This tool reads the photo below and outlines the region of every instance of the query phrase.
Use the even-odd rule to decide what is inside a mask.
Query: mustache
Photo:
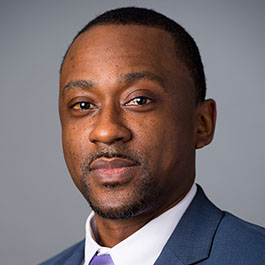
[[[91,152],[82,164],[81,163],[81,168],[83,172],[87,172],[90,171],[90,166],[92,162],[98,159],[103,157],[106,158],[120,158],[127,159],[134,162],[137,165],[141,165],[142,158],[141,154],[138,153],[140,152],[130,150],[126,148],[127,149],[123,148],[117,147],[109,149],[105,148],[100,148],[96,150],[92,154]]]

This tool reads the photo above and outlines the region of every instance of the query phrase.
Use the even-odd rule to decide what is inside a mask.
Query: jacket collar
[[[186,265],[195,263],[205,259],[209,256],[212,243],[216,230],[223,216],[223,212],[221,211],[208,200],[200,186],[197,184],[197,192],[193,200],[166,244],[154,265],[181,265],[185,264]],[[83,240],[62,260],[57,264],[71,265],[76,264],[80,264],[84,258],[84,249],[85,241]]]
[[[155,264],[156,265],[168,264],[169,265],[176,265],[191,264],[206,259],[209,255],[213,239],[217,228],[223,216],[223,212],[220,210],[210,202],[199,185],[196,195],[174,231],[161,253]]]

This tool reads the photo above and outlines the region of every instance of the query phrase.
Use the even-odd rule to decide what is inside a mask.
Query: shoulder
[[[84,250],[84,240],[81,241],[71,246],[55,256],[51,258],[40,264],[38,265],[56,265],[63,264],[72,256],[77,252],[79,252],[82,256],[82,254]]]
[[[247,238],[249,239],[254,238],[256,241],[259,240],[265,243],[265,228],[245,221],[239,218],[228,212],[224,212],[224,216],[222,220],[221,224],[219,228],[223,233],[229,232],[230,236],[234,235],[235,236],[240,239],[241,238]]]
[[[242,259],[241,264],[251,264],[245,262],[250,261],[255,261],[264,262],[259,264],[265,264],[265,229],[261,227],[247,222],[227,212],[224,212],[224,215],[219,225],[215,235],[212,247],[212,252],[216,254],[219,252],[220,254],[230,256],[233,260],[233,258],[237,258],[238,263],[238,258]]]
[[[197,193],[162,251],[160,256],[155,264],[183,264],[203,264],[211,265],[215,264],[222,265],[233,265],[237,264],[244,265],[265,265],[265,229],[256,225],[248,223],[233,215],[218,208],[207,198],[202,189],[198,186]]]

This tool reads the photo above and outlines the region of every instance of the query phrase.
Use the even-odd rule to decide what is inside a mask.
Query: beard
[[[115,147],[117,148],[109,150],[103,149],[97,150],[97,152],[88,156],[86,160],[80,166],[82,171],[81,184],[81,192],[94,212],[101,217],[109,219],[118,220],[127,219],[147,212],[155,208],[156,202],[159,195],[159,184],[152,175],[147,161],[143,158],[144,156],[139,152],[131,151],[127,149]],[[95,160],[101,157],[108,157],[106,158],[118,157],[128,159],[135,162],[140,167],[141,176],[137,178],[135,177],[132,185],[126,187],[127,183],[125,184],[116,183],[109,185],[105,185],[100,189],[105,191],[105,195],[108,196],[103,198],[96,191],[95,187],[91,178],[89,165]],[[111,201],[116,203],[108,203]]]

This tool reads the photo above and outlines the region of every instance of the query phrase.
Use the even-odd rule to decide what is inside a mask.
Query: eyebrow
[[[132,72],[124,74],[121,74],[119,78],[119,82],[129,83],[144,79],[145,80],[149,80],[154,82],[164,89],[166,89],[165,82],[165,80],[161,77],[151,72],[145,71],[141,72]]]
[[[94,82],[91,80],[73,80],[75,81],[71,81],[64,86],[62,90],[62,94],[63,96],[65,92],[69,90],[71,90],[75,88],[89,89],[94,86],[95,86],[95,82]]]
[[[154,82],[166,90],[165,81],[163,78],[151,72],[145,71],[141,72],[132,72],[120,75],[118,81],[120,83],[131,83],[140,80],[144,79],[145,80],[149,80]],[[66,92],[75,88],[88,89],[89,89],[95,86],[96,84],[94,81],[90,80],[73,80],[68,83],[63,87],[62,92],[62,96]]]

